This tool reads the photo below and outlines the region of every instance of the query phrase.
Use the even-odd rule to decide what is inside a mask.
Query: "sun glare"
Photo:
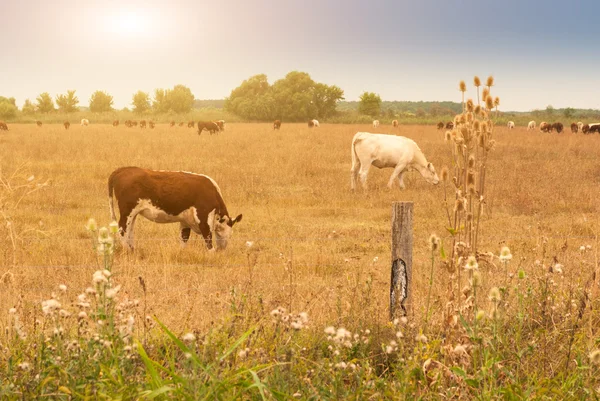
[[[121,11],[110,16],[107,22],[107,27],[109,32],[121,38],[127,38],[147,36],[150,32],[151,24],[150,18],[146,15],[132,11]]]

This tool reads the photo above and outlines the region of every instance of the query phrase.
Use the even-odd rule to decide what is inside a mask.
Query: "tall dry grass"
[[[431,257],[426,238],[437,232],[448,251],[451,243],[443,201],[443,187],[427,184],[416,172],[406,175],[406,191],[385,188],[391,170],[370,170],[368,193],[350,193],[350,140],[357,131],[373,131],[368,125],[338,125],[309,129],[303,124],[283,124],[281,131],[273,131],[270,124],[230,124],[221,135],[198,134],[191,129],[159,125],[154,131],[104,125],[74,126],[68,131],[55,124],[38,127],[14,125],[0,136],[3,222],[0,226],[0,311],[17,306],[24,326],[32,326],[41,302],[62,283],[73,289],[83,289],[100,265],[83,224],[92,216],[102,223],[109,223],[106,177],[117,167],[132,165],[156,169],[194,171],[212,176],[220,185],[230,213],[244,213],[244,221],[235,227],[233,241],[225,253],[207,253],[196,235],[183,250],[178,243],[178,225],[158,225],[138,218],[135,253],[116,250],[112,277],[122,285],[121,293],[144,301],[144,315],[155,315],[178,335],[187,331],[205,332],[227,319],[240,319],[249,324],[277,307],[307,312],[315,329],[331,324],[357,330],[372,327],[385,327],[388,314],[390,203],[397,200],[414,201],[414,329],[423,329]],[[482,267],[481,294],[487,294],[491,287],[502,286],[521,301],[504,304],[504,314],[522,316],[528,290],[544,283],[553,296],[546,317],[569,319],[581,295],[577,288],[586,288],[597,295],[597,283],[589,286],[597,267],[600,168],[597,163],[600,139],[595,136],[545,134],[497,127],[494,134],[497,144],[487,160],[486,203],[480,224],[479,251],[497,253],[507,244],[515,256],[507,266],[496,259]],[[381,127],[377,130],[413,138],[438,170],[452,161],[442,134],[432,126]],[[436,256],[428,330],[435,336],[444,331],[444,313],[452,281]],[[561,336],[546,341],[539,358],[529,357],[522,360],[524,371],[539,369],[547,375],[572,356]],[[592,315],[575,340],[580,356],[598,334],[597,315]],[[548,278],[547,271],[560,262],[564,273]],[[522,326],[519,333],[530,335],[536,328]],[[493,301],[482,300],[481,309],[488,309]],[[521,269],[527,281],[517,281]],[[0,320],[3,332],[9,320]]]

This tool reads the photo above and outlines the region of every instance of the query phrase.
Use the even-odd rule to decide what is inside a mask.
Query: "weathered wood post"
[[[394,320],[396,317],[407,316],[409,311],[412,307],[411,302],[412,260],[413,240],[413,202],[394,202],[392,205],[392,234],[391,259],[392,263],[391,274],[390,299],[390,320]],[[400,314],[397,309],[401,309]]]

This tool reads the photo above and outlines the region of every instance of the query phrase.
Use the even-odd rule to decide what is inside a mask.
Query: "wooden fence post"
[[[413,202],[394,202],[392,205],[392,235],[391,258],[392,262],[391,275],[390,298],[390,321],[400,316],[407,316],[410,309],[412,312],[411,297],[413,234]],[[398,314],[398,308],[401,308],[401,315]]]

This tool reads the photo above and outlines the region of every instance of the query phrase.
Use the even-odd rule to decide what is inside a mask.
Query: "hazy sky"
[[[600,99],[595,93],[600,86],[600,33],[599,29],[600,1],[456,0],[427,1],[368,0],[155,0],[133,1],[87,0],[0,0],[0,51],[0,95],[16,97],[18,105],[46,90],[53,96],[76,88],[81,105],[87,105],[92,91],[99,89],[112,94],[117,108],[130,106],[132,94],[139,89],[150,92],[178,84],[188,85],[198,99],[223,98],[245,78],[264,72],[271,83],[293,70],[307,71],[316,81],[341,86],[347,100],[356,100],[364,90],[378,92],[384,100],[460,100],[458,81],[464,79],[472,90],[472,76],[477,74],[483,79],[493,73],[497,85],[492,94],[501,96],[501,109],[524,111],[548,106],[563,107],[600,108]]]

